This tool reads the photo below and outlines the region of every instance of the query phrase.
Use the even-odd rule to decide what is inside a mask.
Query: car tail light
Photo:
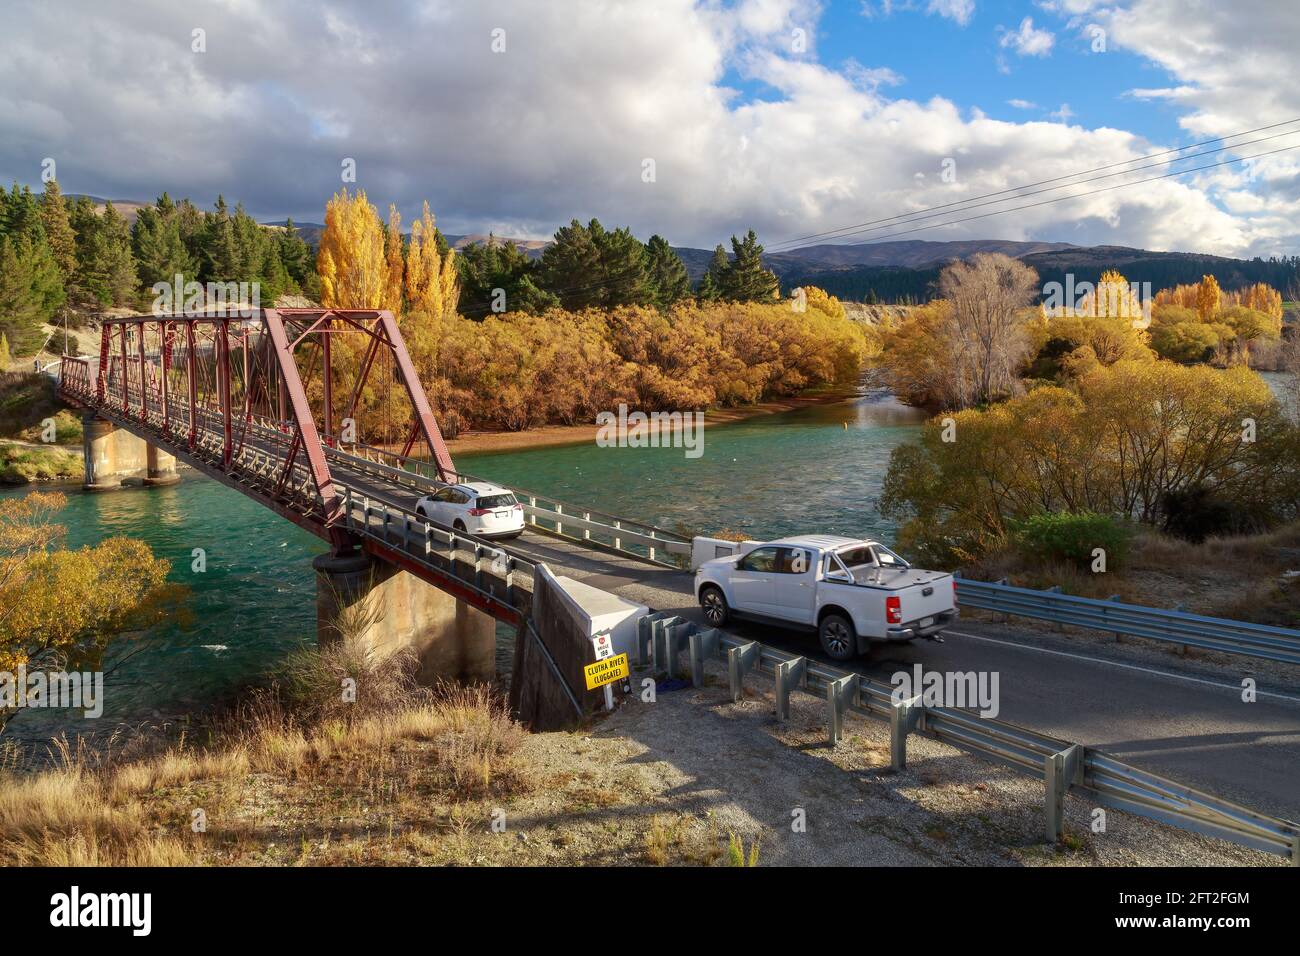
[[[887,623],[892,623],[896,624],[902,622],[901,601],[899,597],[895,596],[886,597],[886,611]]]
[[[486,515],[490,513],[489,509],[477,508],[470,508],[468,511],[468,515],[477,517]]]
[[[513,507],[513,510],[522,511],[524,506],[520,503],[516,503]]]
[[[955,607],[958,602],[958,596],[957,581],[954,579],[952,583],[953,595],[953,603]]]

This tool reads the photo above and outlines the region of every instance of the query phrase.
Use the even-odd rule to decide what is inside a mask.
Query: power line
[[[993,199],[967,206],[956,212],[965,212],[969,210],[1002,203],[1071,187],[1085,185],[1120,176],[1124,176],[1154,167],[1167,165],[1168,161],[1147,164],[1130,169],[1082,180],[1078,182],[1049,187],[1001,199]],[[1288,136],[1300,134],[1300,129],[1297,129],[1228,146],[1224,146],[1183,157],[1179,161],[1203,157],[1224,151]],[[949,213],[936,213],[929,215],[921,215],[909,214],[905,217],[891,217],[902,220],[893,225],[904,225],[949,215]],[[890,226],[878,226],[844,233],[839,238],[876,231]],[[1172,175],[1180,175],[1194,170],[1175,171]]]
[[[1078,199],[1105,192],[1221,166],[1229,165],[1300,148],[1300,143],[1244,157],[1226,160],[1178,171],[1171,172],[1127,183],[1122,183],[1100,188],[1071,196],[1062,196],[945,222],[935,223],[852,243],[845,243],[849,246],[869,244],[898,236],[926,230],[994,216],[1016,211],[1074,199]]]
[[[814,239],[829,237],[870,226],[910,217],[920,214],[962,205],[980,200],[1082,176],[1088,176],[1094,173],[1200,147],[1238,137],[1300,122],[1300,117],[1226,135],[1182,147],[1167,149],[1129,160],[1112,163],[1065,175],[966,198],[952,202],[923,208],[910,212],[882,218],[806,236],[784,240],[774,243],[771,248],[805,242]],[[1251,143],[1239,143],[1225,148],[1237,148]],[[1083,185],[1082,181],[1065,185]],[[1009,195],[1008,199],[1021,198]]]

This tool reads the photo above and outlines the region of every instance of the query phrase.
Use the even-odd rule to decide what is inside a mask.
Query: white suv
[[[445,527],[477,536],[511,538],[517,537],[523,532],[525,523],[523,507],[509,489],[486,482],[466,482],[447,486],[418,500],[415,509],[417,514]]]

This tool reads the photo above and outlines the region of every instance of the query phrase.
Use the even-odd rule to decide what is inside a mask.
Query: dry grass
[[[527,791],[534,784],[515,754],[527,733],[510,719],[500,699],[489,688],[446,686],[430,691],[410,683],[411,660],[373,658],[360,663],[353,650],[339,643],[319,652],[299,652],[287,667],[292,680],[251,692],[229,712],[213,719],[202,732],[159,743],[151,754],[109,759],[80,740],[53,741],[54,768],[31,771],[17,755],[0,762],[0,865],[185,865],[220,863],[358,863],[421,862],[436,850],[446,862],[449,834],[463,831],[470,815],[459,806]],[[360,692],[348,711],[333,704],[342,673],[358,676]],[[201,809],[207,826],[197,833],[191,824]]]
[[[1260,623],[1294,627],[1300,624],[1300,581],[1282,578],[1285,571],[1300,569],[1300,521],[1264,534],[1209,539],[1199,544],[1149,531],[1137,535],[1125,566],[1096,574],[1068,565],[1044,564],[1028,561],[1012,550],[990,554],[965,570],[969,575],[986,580],[1008,579],[1013,585],[1041,589],[1059,584],[1066,593],[1103,599],[1118,594],[1123,601],[1158,606],[1186,605],[1187,610]]]
[[[704,821],[686,814],[657,814],[652,819],[643,837],[643,862],[653,866],[685,865],[702,866],[713,866],[724,860],[726,854],[716,823],[710,815]]]

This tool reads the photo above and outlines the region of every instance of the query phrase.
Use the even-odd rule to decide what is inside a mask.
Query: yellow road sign
[[[594,662],[584,666],[587,690],[592,690],[629,676],[628,655],[626,653]]]

